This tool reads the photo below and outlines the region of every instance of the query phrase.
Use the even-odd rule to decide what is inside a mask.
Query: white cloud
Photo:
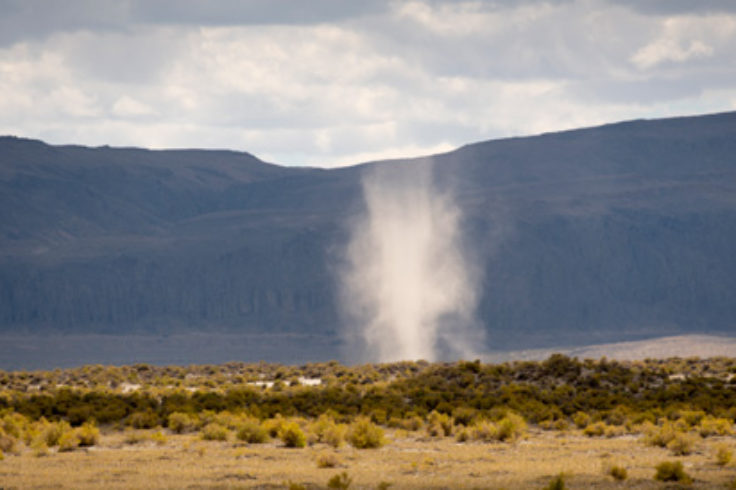
[[[732,109],[736,93],[736,15],[725,12],[703,15],[690,11],[643,13],[618,2],[587,0],[560,2],[396,2],[352,13],[351,9],[329,12],[329,1],[324,0],[319,18],[296,23],[298,4],[283,23],[275,10],[263,13],[263,23],[248,17],[255,7],[221,3],[212,18],[190,3],[186,15],[146,10],[145,3],[117,9],[108,21],[99,12],[78,18],[65,14],[58,26],[50,18],[32,25],[35,34],[24,37],[18,28],[11,43],[0,49],[0,131],[59,143],[103,144],[160,147],[214,147],[246,150],[271,161],[290,164],[335,165],[375,159],[433,153],[487,138],[535,133],[641,117],[654,117]],[[36,18],[27,11],[18,22]],[[233,7],[233,21],[225,14]]]
[[[714,44],[722,44],[732,38],[736,29],[736,22],[733,17],[725,16],[711,16],[707,17],[683,16],[682,17],[668,18],[662,22],[661,33],[657,38],[639,49],[632,55],[631,60],[639,69],[648,69],[665,62],[671,62],[682,63],[693,59],[710,57],[714,55],[715,49]]]
[[[146,116],[155,114],[155,111],[149,106],[129,96],[125,95],[116,100],[112,107],[112,113],[117,116],[126,117]]]
[[[631,61],[641,69],[646,69],[667,61],[678,62],[683,62],[695,58],[712,56],[713,52],[713,48],[709,45],[699,40],[693,40],[682,42],[676,39],[668,38],[661,38],[643,47],[632,56]]]

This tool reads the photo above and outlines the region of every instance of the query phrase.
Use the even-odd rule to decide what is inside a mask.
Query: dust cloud
[[[386,165],[370,169],[364,174],[362,184],[364,209],[350,225],[350,238],[345,251],[344,266],[340,272],[341,303],[349,325],[346,340],[350,360],[377,362],[424,359],[428,361],[476,357],[485,342],[475,317],[480,267],[475,267],[461,233],[461,213],[450,191],[439,189],[434,181],[431,161],[422,165]]]

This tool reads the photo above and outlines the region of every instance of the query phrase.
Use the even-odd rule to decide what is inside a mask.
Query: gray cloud
[[[730,0],[704,0],[700,1],[682,0],[612,0],[617,4],[623,5],[639,12],[651,15],[699,14],[710,13],[721,13],[736,12],[736,3]]]
[[[365,0],[358,2],[349,2],[342,0],[280,0],[274,1],[252,0],[163,0],[153,1],[139,0],[132,3],[131,12],[133,19],[145,22],[170,24],[225,25],[311,24],[315,23],[334,22],[369,14],[378,13],[386,9],[388,2],[384,0]]]
[[[348,2],[340,0],[281,0],[273,1],[251,0],[77,0],[0,0],[0,46],[30,38],[41,39],[59,32],[125,30],[132,25],[181,25],[204,26],[267,25],[303,25],[332,22],[383,12],[387,8],[388,0],[365,0],[358,2]]]
[[[675,2],[653,2],[645,9],[627,1],[483,1],[345,2],[334,0],[263,2],[138,1],[84,0],[68,2],[0,0],[0,132],[47,139],[52,142],[151,146],[224,147],[246,150],[279,163],[330,165],[442,151],[479,139],[541,132],[628,119],[736,109],[736,16],[718,2],[697,3],[697,9]]]

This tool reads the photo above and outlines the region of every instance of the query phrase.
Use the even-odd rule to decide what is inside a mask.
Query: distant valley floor
[[[610,359],[625,360],[633,360],[650,358],[689,357],[696,357],[705,358],[723,356],[731,357],[736,355],[736,337],[713,335],[681,335],[626,342],[599,344],[585,346],[567,347],[561,346],[553,348],[522,350],[492,353],[483,359],[487,362],[501,362],[513,360],[544,360],[554,353],[559,353],[582,359],[598,359],[605,356]]]
[[[116,365],[142,363],[161,365],[217,364],[235,361],[252,363],[262,361],[294,365],[337,359],[347,364],[353,364],[350,359],[340,358],[340,339],[332,336],[283,334],[262,335],[189,333],[166,335],[56,335],[0,335],[0,370],[28,370],[76,367],[86,364],[108,364]],[[554,353],[561,353],[571,357],[598,359],[604,356],[612,359],[627,360],[651,358],[733,356],[736,352],[736,337],[709,335],[684,335],[634,341],[580,346],[561,346],[539,349],[490,352],[482,359],[487,362],[503,362],[513,360],[542,360]]]

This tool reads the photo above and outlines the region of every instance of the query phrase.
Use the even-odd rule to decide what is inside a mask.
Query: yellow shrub
[[[456,432],[456,436],[455,438],[457,442],[465,442],[471,439],[471,435],[470,431],[467,427],[463,427],[457,431]]]
[[[334,468],[340,466],[340,461],[336,454],[329,452],[322,452],[317,457],[317,468]]]
[[[716,463],[720,466],[724,466],[728,464],[732,459],[733,453],[726,444],[720,444],[716,450]]]
[[[264,421],[263,425],[270,437],[274,438],[279,437],[282,425],[286,422],[278,413],[275,417]]]
[[[587,425],[583,431],[584,434],[590,437],[594,437],[595,436],[599,437],[605,435],[607,426],[604,422],[600,421]]]
[[[71,427],[68,422],[62,421],[55,423],[46,421],[42,419],[42,425],[41,436],[46,444],[46,445],[50,447],[58,445],[63,435],[68,432],[71,432]]]
[[[728,419],[722,418],[716,418],[711,416],[707,416],[702,419],[699,424],[698,431],[702,437],[707,437],[713,435],[717,435],[721,436],[733,434],[733,424]]]
[[[692,453],[695,445],[697,436],[689,433],[683,433],[679,432],[674,435],[671,441],[667,444],[667,448],[671,451],[673,455],[687,455]]]
[[[677,428],[670,421],[664,421],[663,425],[659,426],[653,426],[648,427],[643,440],[647,445],[665,447],[672,441],[679,432]]]
[[[150,435],[151,442],[152,441],[156,443],[156,444],[161,446],[166,444],[167,442],[167,438],[166,436],[163,432],[159,430]]]
[[[605,472],[616,480],[618,481],[622,481],[626,479],[628,475],[626,468],[622,466],[612,464],[607,466]]]
[[[263,443],[268,440],[268,432],[256,418],[248,418],[242,421],[237,430],[236,437],[241,440],[251,444]]]
[[[429,414],[427,432],[429,435],[434,437],[442,435],[451,437],[453,429],[453,420],[449,415],[435,411],[434,411]]]
[[[654,479],[660,481],[672,481],[688,484],[693,480],[685,473],[682,463],[678,461],[674,462],[665,461],[657,465]]]
[[[216,441],[223,441],[227,440],[228,436],[228,432],[227,428],[216,422],[211,422],[202,428],[200,432],[201,438],[205,440]]]
[[[348,439],[351,445],[359,449],[372,448],[378,448],[384,446],[384,433],[382,429],[373,423],[367,417],[360,417],[351,424],[348,434]]]
[[[197,422],[195,418],[186,413],[180,412],[174,412],[169,415],[167,423],[169,429],[178,434],[191,431],[195,428]]]
[[[98,428],[91,422],[87,422],[83,424],[83,425],[76,429],[76,434],[79,440],[79,445],[84,447],[89,446],[93,446],[97,444],[100,436],[100,432]]]
[[[486,420],[481,420],[476,422],[472,429],[472,433],[473,439],[485,442],[496,440],[497,427],[493,423]]]
[[[30,446],[35,456],[38,457],[44,456],[48,454],[49,450],[48,446],[45,442],[42,437],[36,437],[32,442]]]
[[[335,448],[340,447],[344,443],[348,428],[345,424],[334,424],[327,429],[323,435],[323,442]]]
[[[14,451],[16,446],[17,440],[13,435],[7,434],[0,429],[0,451],[10,453]]]
[[[282,424],[279,437],[285,445],[286,447],[299,448],[306,446],[306,436],[297,423],[293,421],[289,421]]]
[[[583,429],[589,425],[591,421],[591,417],[587,413],[579,411],[574,414],[572,418],[573,422],[579,429]]]
[[[680,419],[687,423],[688,426],[691,427],[698,425],[705,416],[705,412],[701,410],[695,411],[681,410],[678,414]]]
[[[607,425],[605,428],[605,437],[610,438],[620,436],[626,433],[626,428],[622,426],[618,425]]]
[[[525,434],[527,429],[527,425],[524,419],[520,415],[510,412],[497,423],[496,439],[500,441],[513,441]]]
[[[24,431],[28,424],[28,420],[23,415],[13,412],[4,415],[0,421],[0,432],[2,431],[16,439],[20,439]]]
[[[58,441],[58,447],[59,452],[71,451],[79,447],[80,443],[79,437],[77,435],[76,431],[67,431],[63,432]]]

